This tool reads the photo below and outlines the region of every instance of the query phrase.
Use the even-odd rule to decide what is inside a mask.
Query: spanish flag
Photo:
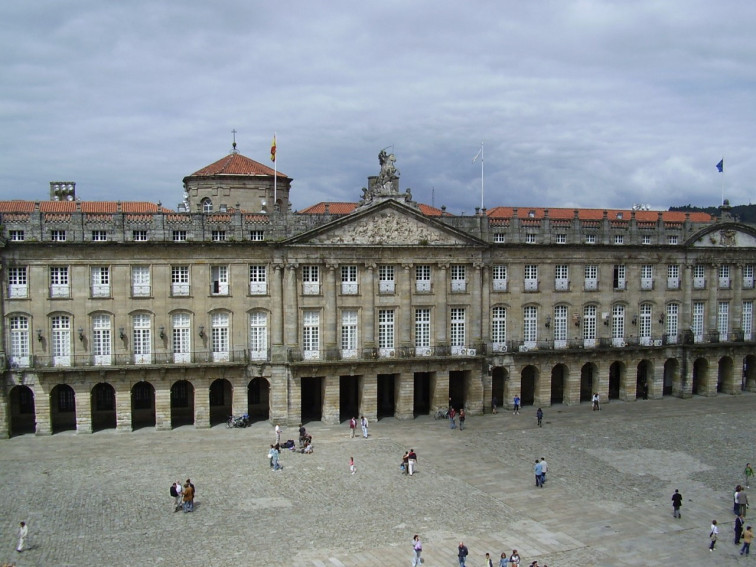
[[[271,154],[270,157],[272,162],[276,162],[276,138],[275,133],[274,135],[271,146],[271,151],[270,149]]]

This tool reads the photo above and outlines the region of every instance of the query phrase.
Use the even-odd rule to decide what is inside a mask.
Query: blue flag
[[[723,172],[724,165],[723,162],[723,158],[716,166],[718,170],[720,173]]]

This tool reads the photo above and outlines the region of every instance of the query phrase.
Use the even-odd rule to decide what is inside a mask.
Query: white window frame
[[[358,358],[358,311],[355,309],[347,309],[342,311],[341,316],[341,357],[344,359]]]
[[[652,240],[650,235],[642,235],[641,243],[644,245],[648,245],[652,244]]]
[[[507,352],[507,308],[503,306],[496,306],[492,308],[491,327],[491,332],[492,348],[494,352]]]
[[[532,264],[526,264],[524,267],[524,290],[527,292],[533,292],[538,291],[538,265]]]
[[[229,295],[229,265],[215,265],[211,267],[211,295],[220,296],[225,296]]]
[[[415,268],[415,290],[419,293],[428,293],[432,291],[431,272],[431,265],[417,265]]]
[[[538,310],[537,306],[530,305],[523,307],[523,338],[524,346],[529,349],[536,348],[538,336]]]
[[[694,342],[698,343],[703,342],[704,338],[705,318],[705,302],[695,301],[692,306],[692,322],[691,327],[694,337]]]
[[[172,342],[173,362],[181,364],[191,362],[191,315],[188,313],[181,312],[172,314]]]
[[[745,264],[743,267],[743,280],[742,285],[743,289],[754,289],[754,264]]]
[[[598,309],[596,305],[586,305],[583,309],[583,319],[582,323],[583,327],[583,339],[585,348],[591,348],[596,347]]]
[[[467,354],[466,341],[466,312],[465,308],[454,307],[450,309],[450,343],[452,355],[463,355]]]
[[[132,237],[133,241],[142,242],[148,241],[148,231],[143,229],[132,230]]]
[[[132,297],[151,297],[151,273],[150,266],[146,265],[133,265],[131,271]]]
[[[615,236],[614,234],[614,244],[617,245],[623,245],[624,243],[624,235],[620,234],[616,234]]]
[[[150,364],[152,361],[152,319],[150,314],[146,313],[137,313],[132,316],[132,348],[135,364]]]
[[[358,271],[356,265],[341,265],[341,291],[342,295],[358,295],[358,282],[357,277]]]
[[[260,241],[264,241],[264,231],[262,230],[250,230],[249,234],[250,238],[250,241],[254,241],[258,242]]]
[[[66,298],[70,297],[70,271],[68,266],[50,266],[50,298]]]
[[[652,342],[652,314],[653,312],[652,305],[648,303],[644,303],[640,305],[639,313],[638,330],[639,343],[643,346],[651,346]]]
[[[249,352],[251,360],[267,360],[268,356],[268,322],[269,318],[267,312],[263,310],[254,310],[249,315]]]
[[[721,289],[730,289],[731,285],[731,270],[729,264],[723,264],[718,267],[718,287]]]
[[[67,238],[66,230],[60,229],[54,229],[50,231],[50,237],[51,241],[58,242],[66,242]]]
[[[7,267],[8,275],[8,297],[11,299],[24,298],[28,297],[29,288],[28,285],[28,267],[26,266]]]
[[[318,265],[302,265],[302,277],[303,295],[320,295],[320,270]]]
[[[626,289],[626,267],[623,263],[619,265],[613,265],[613,289],[618,290],[622,290]]]
[[[451,292],[466,292],[466,265],[454,264],[450,266],[451,280]]]
[[[230,313],[224,311],[211,313],[211,349],[213,362],[228,362],[230,359]]]
[[[187,240],[187,231],[185,230],[173,230],[172,233],[172,241],[175,242],[186,242]]]
[[[695,264],[693,267],[693,289],[705,289],[706,285],[705,272],[705,266],[702,264]]]
[[[616,347],[622,347],[626,346],[625,339],[625,316],[626,310],[624,305],[620,304],[616,304],[612,306],[611,328],[612,334],[612,344]]]
[[[535,233],[526,233],[525,243],[528,244],[536,244],[537,242],[537,237]]]
[[[671,290],[678,289],[680,288],[680,266],[677,264],[669,264],[667,267],[667,288]]]
[[[31,357],[30,354],[30,320],[28,316],[24,315],[15,315],[9,317],[8,326],[9,330],[10,360],[11,369],[16,368],[26,368],[30,366]]]
[[[226,230],[219,229],[211,230],[211,240],[214,242],[225,242],[227,233]]]
[[[91,297],[102,298],[110,297],[111,293],[110,280],[110,268],[107,266],[91,266]]]
[[[556,236],[556,244],[566,244],[567,242],[567,238],[565,233],[557,233]]]
[[[267,295],[267,267],[264,265],[249,265],[249,289],[250,295]]]
[[[431,356],[431,344],[430,340],[431,334],[431,308],[415,308],[415,352],[416,356]]]
[[[569,269],[568,265],[564,264],[555,265],[555,291],[569,291]]]
[[[319,341],[320,335],[320,315],[319,311],[313,310],[307,310],[302,312],[302,344],[303,358],[306,360],[316,360],[320,358],[320,345]]]
[[[183,265],[175,265],[171,267],[171,277],[172,283],[171,292],[172,296],[190,296],[190,277],[189,266]]]
[[[379,356],[384,357],[395,357],[395,309],[379,309],[378,314],[378,336]]]
[[[25,231],[23,230],[9,230],[9,240],[12,241],[17,242],[24,241],[25,239]]]
[[[91,334],[91,348],[93,359],[93,364],[100,366],[107,366],[112,364],[112,320],[110,315],[101,313],[92,316],[91,323],[92,327]]]
[[[671,344],[677,344],[679,331],[679,314],[680,308],[678,303],[670,303],[666,305],[665,324],[666,343]]]
[[[52,361],[54,366],[71,366],[71,318],[67,315],[56,315],[51,317],[51,347]]]
[[[506,292],[508,285],[508,269],[507,265],[492,265],[492,279],[493,291],[502,292]]]
[[[729,302],[723,301],[718,302],[717,317],[717,330],[720,342],[727,342],[729,333]]]
[[[585,237],[585,243],[589,245],[592,245],[596,243],[596,235],[594,234],[587,234]]]
[[[568,331],[568,307],[565,305],[558,305],[554,307],[554,314],[552,323],[553,327],[554,344],[554,348],[559,349],[567,347]]]
[[[91,238],[93,242],[108,242],[108,234],[106,230],[92,230],[91,234]]]
[[[668,238],[668,244],[671,245],[677,245],[678,243],[678,236],[676,235],[669,235]]]
[[[592,264],[588,264],[584,266],[584,289],[587,291],[596,291],[598,288],[598,265]]]
[[[753,340],[753,303],[752,299],[747,301],[743,301],[742,308],[742,327],[745,341],[749,341]]]
[[[640,282],[642,290],[653,290],[653,265],[645,264],[641,266],[641,275]]]
[[[395,292],[395,271],[393,265],[381,265],[378,267],[379,275],[379,293],[392,294]]]

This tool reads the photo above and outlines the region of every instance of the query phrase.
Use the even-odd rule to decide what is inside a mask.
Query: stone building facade
[[[493,398],[506,405],[517,393],[525,405],[578,404],[597,392],[603,400],[727,394],[756,389],[753,318],[756,229],[731,219],[724,207],[720,219],[701,214],[628,210],[495,208],[460,217],[413,201],[410,190],[401,193],[393,156],[381,155],[381,169],[356,203],[320,203],[295,213],[287,205],[291,179],[284,176],[282,206],[264,208],[256,204],[272,182],[263,169],[235,174],[237,190],[249,183],[251,199],[223,207],[189,207],[179,212],[144,202],[2,201],[2,387],[0,391],[0,435],[114,428],[122,432],[146,426],[163,430],[186,424],[207,428],[234,413],[291,425],[314,419],[334,424],[354,416],[411,418],[452,405],[474,415],[490,410]],[[183,180],[201,195],[204,169]],[[237,153],[233,159],[253,169],[256,162]]]

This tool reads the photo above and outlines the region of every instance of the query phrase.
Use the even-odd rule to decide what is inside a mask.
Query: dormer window
[[[535,216],[535,212],[534,210],[530,210],[528,213],[528,217],[530,218],[534,218]]]
[[[618,220],[622,220],[623,218],[623,214],[622,212],[618,212],[616,213],[616,217]]]
[[[204,198],[201,202],[202,206],[202,209],[203,213],[210,213],[213,211],[213,207],[212,200],[208,198]]]

